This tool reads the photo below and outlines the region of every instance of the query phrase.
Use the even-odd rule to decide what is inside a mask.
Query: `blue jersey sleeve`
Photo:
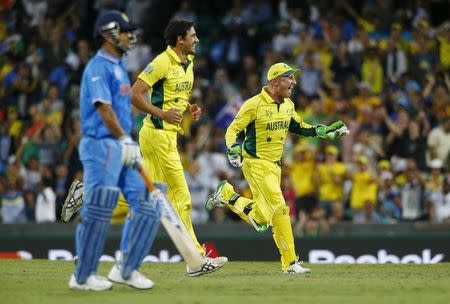
[[[93,105],[97,102],[99,102],[107,104],[111,104],[113,99],[111,92],[110,80],[111,74],[107,65],[103,64],[100,62],[94,62],[85,72],[85,81],[89,91],[90,100],[87,102],[91,102]]]

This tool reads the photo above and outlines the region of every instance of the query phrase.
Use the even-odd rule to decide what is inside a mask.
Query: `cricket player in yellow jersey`
[[[338,121],[329,126],[324,125],[312,126],[304,123],[295,111],[294,104],[289,98],[296,83],[295,73],[300,70],[292,68],[284,63],[276,63],[268,69],[267,79],[270,83],[262,89],[261,93],[244,102],[235,118],[228,128],[225,135],[228,157],[232,165],[236,167],[242,167],[243,174],[251,189],[253,201],[242,197],[234,191],[233,186],[226,181],[221,182],[205,204],[206,209],[211,210],[218,205],[225,205],[248,223],[255,227],[260,232],[272,226],[273,239],[281,255],[281,265],[283,273],[309,273],[310,270],[301,266],[296,255],[292,230],[289,214],[289,208],[286,204],[281,191],[281,159],[284,145],[288,131],[303,136],[316,136],[328,139],[333,139],[342,135],[348,134],[348,129],[342,121]],[[240,132],[245,132],[245,138],[242,151],[236,140]]]
[[[132,88],[132,102],[134,106],[148,114],[139,133],[139,140],[143,157],[144,166],[153,181],[167,184],[168,190],[168,196],[200,253],[205,257],[205,251],[198,241],[194,232],[191,219],[191,199],[183,168],[177,148],[177,134],[182,132],[180,125],[183,113],[189,108],[194,120],[198,120],[201,114],[201,109],[196,105],[190,105],[189,101],[191,94],[194,80],[193,65],[193,56],[195,52],[195,48],[199,41],[195,32],[194,25],[191,21],[180,19],[175,19],[169,22],[164,34],[167,45],[167,49],[156,57],[139,75],[137,80]],[[225,257],[218,257],[214,259],[204,257],[213,261],[219,268],[229,260]]]

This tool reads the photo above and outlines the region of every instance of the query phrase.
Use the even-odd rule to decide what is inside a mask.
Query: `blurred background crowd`
[[[315,235],[327,233],[331,225],[344,221],[359,223],[394,223],[408,221],[446,222],[450,220],[450,27],[449,1],[338,0],[308,1],[262,0],[207,1],[109,0],[86,1],[38,0],[3,0],[0,5],[0,172],[1,223],[57,222],[66,193],[73,178],[83,179],[77,149],[79,138],[79,85],[84,66],[95,53],[91,37],[92,25],[98,12],[112,8],[122,10],[139,26],[137,47],[126,54],[125,59],[131,80],[165,47],[162,32],[169,19],[175,16],[195,21],[200,43],[195,61],[195,81],[191,102],[203,107],[204,117],[194,124],[188,113],[183,120],[185,135],[179,138],[179,147],[192,197],[194,223],[237,221],[224,209],[217,208],[210,214],[202,206],[220,180],[226,178],[246,197],[251,195],[240,171],[229,166],[225,153],[224,132],[242,103],[259,92],[266,83],[266,72],[273,63],[283,61],[302,69],[292,99],[304,121],[311,124],[329,123],[341,118],[347,125],[352,134],[334,142],[310,138],[288,137],[285,150],[282,185],[297,235]],[[134,130],[137,135],[144,115],[136,112]]]

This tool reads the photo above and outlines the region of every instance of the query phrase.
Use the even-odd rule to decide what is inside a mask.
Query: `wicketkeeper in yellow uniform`
[[[179,19],[174,19],[168,25],[164,34],[168,48],[156,57],[139,75],[132,88],[132,104],[148,114],[139,133],[139,141],[143,157],[144,166],[153,181],[167,184],[168,190],[168,198],[172,203],[191,237],[201,254],[205,256],[205,251],[198,241],[194,232],[191,219],[191,199],[183,168],[177,147],[177,134],[182,132],[180,125],[183,113],[189,108],[194,120],[198,120],[201,114],[201,109],[196,105],[190,105],[189,101],[191,94],[194,80],[193,65],[193,56],[195,48],[199,41],[194,28],[194,24],[190,21]],[[228,261],[226,257],[219,257],[214,260],[220,267]]]
[[[233,186],[225,180],[220,182],[216,190],[209,198],[205,206],[208,210],[220,205],[225,205],[245,221],[255,227],[260,232],[272,227],[274,241],[281,255],[281,265],[284,273],[310,273],[309,269],[301,267],[296,254],[289,214],[289,208],[286,204],[281,191],[281,159],[284,145],[288,131],[303,136],[316,136],[327,139],[333,139],[342,135],[348,134],[348,129],[342,121],[338,121],[329,126],[323,125],[312,126],[304,123],[295,110],[294,105],[290,98],[292,90],[296,83],[295,73],[300,70],[292,68],[284,63],[277,63],[270,67],[267,76],[268,86],[263,87],[261,93],[244,102],[225,135],[228,157],[232,165],[236,167],[242,167],[243,174],[250,187],[253,196],[253,200],[242,197],[234,191]],[[236,141],[238,136],[243,130],[245,134],[245,139],[241,147]]]

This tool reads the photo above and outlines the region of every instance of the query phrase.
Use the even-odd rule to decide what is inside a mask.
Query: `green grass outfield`
[[[450,263],[431,265],[309,265],[314,273],[307,275],[284,275],[280,273],[279,264],[275,262],[231,262],[215,273],[196,278],[185,277],[185,266],[181,263],[170,264],[166,263],[145,263],[141,271],[152,278],[156,285],[153,290],[143,291],[115,284],[112,291],[96,292],[76,292],[68,289],[67,284],[74,267],[72,262],[40,260],[25,261],[9,260],[0,260],[0,304],[16,303],[51,304],[81,303],[85,304],[106,303],[130,304],[173,303],[225,303],[229,304],[250,303],[266,304],[271,303],[311,303],[315,304],[326,303],[360,303],[364,304],[375,303],[449,303],[450,295]],[[99,273],[105,275],[112,264],[102,262]]]

